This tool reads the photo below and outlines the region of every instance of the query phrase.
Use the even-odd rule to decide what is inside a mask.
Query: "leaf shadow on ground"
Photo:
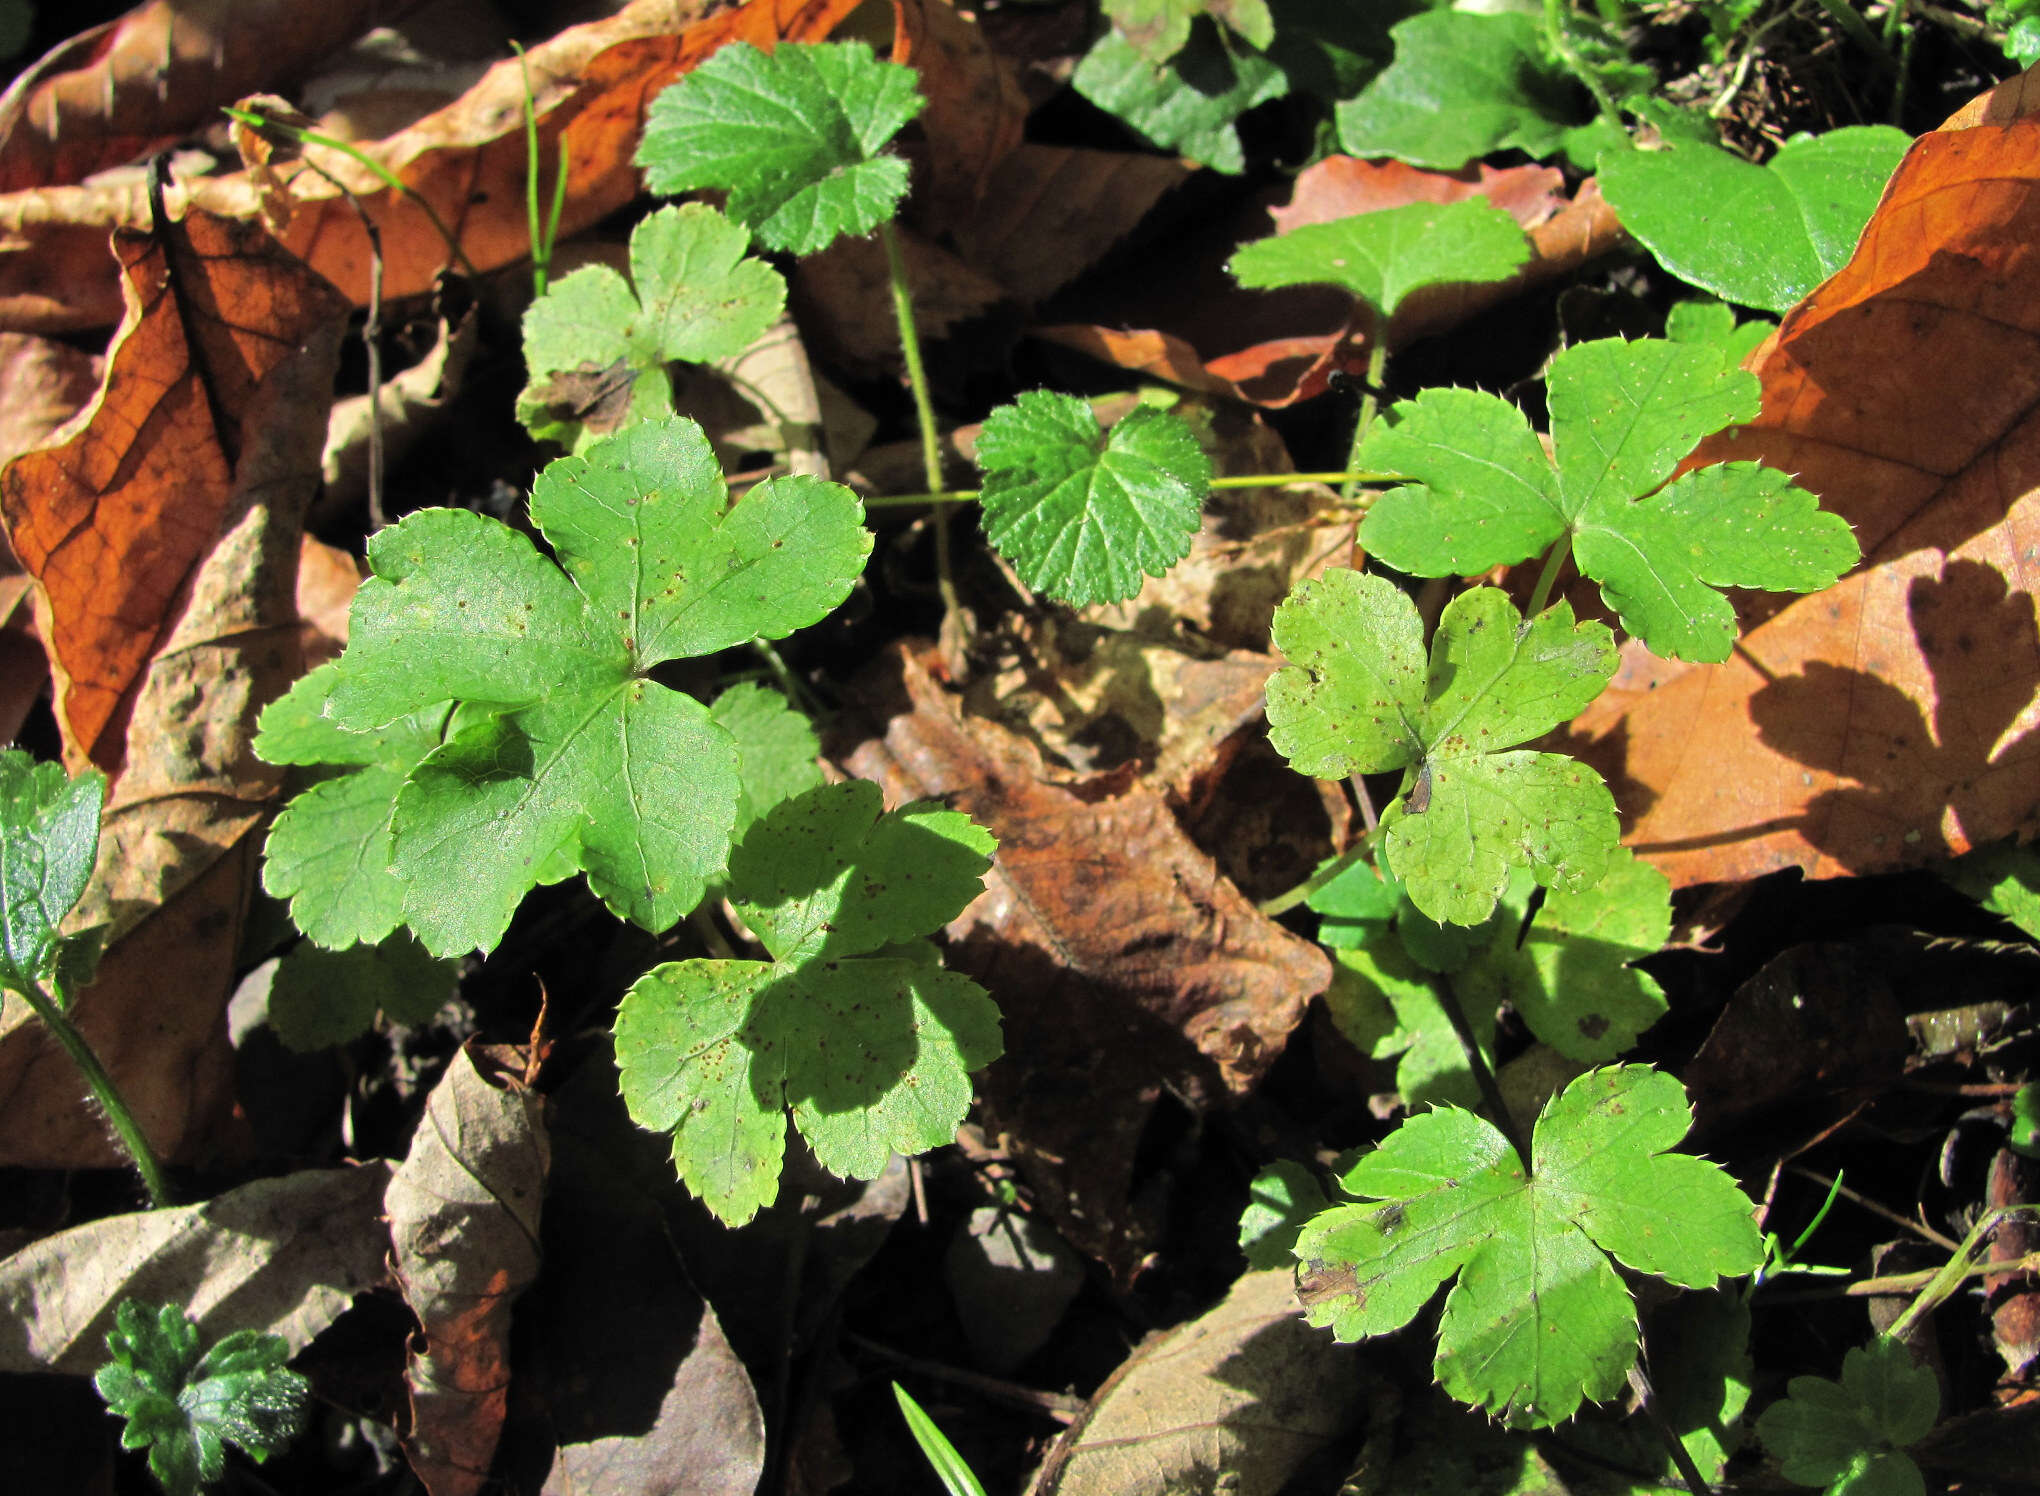
[[[2030,729],[1998,746],[2030,702],[2026,685],[2004,666],[2009,651],[2030,649],[2036,637],[2035,600],[2025,592],[2011,592],[1999,571],[1978,561],[1955,560],[1938,577],[1914,577],[1906,591],[1909,623],[1933,681],[1932,718],[1900,687],[1869,673],[1813,660],[1797,675],[1770,678],[1750,699],[1749,714],[1764,744],[1817,771],[1856,782],[1813,795],[1792,825],[1813,846],[1846,864],[1856,847],[1902,841],[1909,861],[1948,857],[1968,848],[1957,829],[1980,818],[2001,794],[2004,775],[2029,775],[2040,766],[2040,733]]]

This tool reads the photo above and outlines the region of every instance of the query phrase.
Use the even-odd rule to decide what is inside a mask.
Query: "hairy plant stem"
[[[1621,111],[1601,79],[1579,54],[1565,30],[1564,19],[1567,0],[1544,0],[1544,15],[1547,44],[1573,75],[1593,96],[1600,114],[1611,124],[1620,129],[1622,125]]]
[[[1257,906],[1260,913],[1273,919],[1304,902],[1313,894],[1365,859],[1372,842],[1372,834],[1363,834],[1344,852],[1326,863],[1302,882],[1283,893],[1261,903]]]
[[[1366,374],[1366,383],[1349,449],[1347,464],[1349,475],[1341,489],[1341,498],[1348,504],[1356,504],[1362,479],[1358,471],[1360,450],[1378,413],[1378,393],[1385,375],[1387,356],[1387,323],[1385,318],[1378,318]]]
[[[941,449],[913,311],[911,289],[904,260],[893,225],[888,221],[880,225],[879,232],[886,255],[894,310],[921,438],[924,475],[933,507],[931,521],[935,541],[938,589],[947,617],[960,623],[961,613],[953,575],[949,527],[950,504],[943,492]]]
[[[52,1033],[77,1067],[141,1177],[153,1207],[162,1208],[173,1204],[172,1192],[146,1136],[88,1042],[71,1022],[56,998],[33,983],[21,993],[36,1014]]]
[[[1547,556],[1524,616],[1528,619],[1536,617],[1544,611],[1565,562],[1570,555],[1570,535],[1566,534],[1556,541]]]
[[[1368,484],[1408,481],[1407,475],[1381,471],[1348,470],[1339,472],[1267,473],[1214,478],[1209,485],[1213,491],[1262,487],[1281,487],[1305,483],[1331,484],[1353,482]],[[916,493],[868,496],[863,499],[866,509],[975,501],[981,497],[982,489],[958,488]]]

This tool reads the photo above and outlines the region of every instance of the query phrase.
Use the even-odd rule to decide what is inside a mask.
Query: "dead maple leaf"
[[[421,0],[334,0],[309,7],[298,0],[151,0],[115,21],[72,38],[18,76],[0,101],[0,193],[77,183],[105,168],[141,158],[218,119],[218,109],[275,78],[289,78],[365,31],[417,7]]]
[[[979,979],[1001,1001],[1006,1053],[980,1079],[992,1131],[1004,1134],[1066,1237],[1106,1262],[1123,1283],[1136,1272],[1157,1226],[1153,1202],[1131,1199],[1136,1146],[1164,1090],[1191,1106],[1216,1105],[1247,1090],[1273,1064],[1311,997],[1330,982],[1324,952],[1263,917],[1182,832],[1164,796],[1119,774],[1051,780],[1035,748],[991,721],[965,716],[917,655],[900,648],[866,678],[863,724],[845,723],[841,761],[851,772],[880,783],[891,803],[938,795],[994,832],[1001,847],[984,894],[949,927],[951,965]]]
[[[1700,460],[1757,459],[1790,472],[1854,525],[1866,561],[1837,587],[1786,606],[1748,631],[1727,663],[1686,668],[1638,658],[1575,727],[1616,777],[1632,844],[1678,883],[1742,879],[1791,866],[1822,877],[1915,865],[2040,827],[2040,639],[2033,604],[2040,568],[2040,116],[1936,131],[1918,140],[1897,171],[1849,263],[1790,313],[1752,362],[1765,390],[1757,421],[1702,445]]]
[[[1189,257],[1175,282],[1156,295],[1166,319],[1136,330],[1091,323],[1067,323],[1037,329],[1037,335],[1099,358],[1201,391],[1227,394],[1268,408],[1283,407],[1324,393],[1336,374],[1364,374],[1372,331],[1352,298],[1332,287],[1295,287],[1273,292],[1243,292],[1221,270],[1239,244],[1262,236],[1266,229],[1251,219]],[[1449,202],[1484,196],[1521,222],[1532,242],[1531,260],[1514,277],[1493,283],[1426,287],[1405,299],[1388,331],[1391,349],[1444,330],[1545,280],[1569,273],[1621,243],[1622,231],[1591,180],[1568,202],[1559,191],[1557,172],[1532,166],[1498,169],[1479,165],[1454,174],[1332,156],[1298,174],[1288,206],[1265,210],[1277,231],[1413,202]]]

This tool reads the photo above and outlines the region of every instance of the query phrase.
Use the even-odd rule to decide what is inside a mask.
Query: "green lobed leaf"
[[[1670,880],[1626,849],[1615,850],[1600,881],[1585,889],[1551,891],[1520,940],[1492,940],[1455,975],[1454,988],[1465,1008],[1490,1014],[1504,1002],[1512,1003],[1538,1038],[1574,1062],[1605,1063],[1625,1051],[1668,1009],[1664,994],[1654,978],[1628,964],[1658,952],[1670,934]],[[1530,904],[1528,879],[1518,879],[1500,905],[1504,929],[1521,929]]]
[[[1696,470],[1659,489],[1705,435],[1756,413],[1759,392],[1754,376],[1728,365],[1712,343],[1608,340],[1576,345],[1553,360],[1548,378],[1553,458],[1548,460],[1520,413],[1497,398],[1468,391],[1430,391],[1400,405],[1364,441],[1357,460],[1406,473],[1418,481],[1380,496],[1361,527],[1361,542],[1388,565],[1420,575],[1468,574],[1520,561],[1568,538],[1583,572],[1596,580],[1626,628],[1657,653],[1700,662],[1725,660],[1736,636],[1735,614],[1720,588],[1733,586],[1809,592],[1832,584],[1860,555],[1848,525],[1779,473],[1735,462]]]
[[[1722,1171],[1700,1159],[1668,1152],[1690,1127],[1691,1114],[1676,1078],[1640,1065],[1590,1071],[1549,1102],[1534,1131],[1535,1175],[1529,1174],[1499,1131],[1471,1113],[1449,1107],[1417,1115],[1347,1172],[1342,1187],[1366,1203],[1334,1206],[1299,1237],[1300,1295],[1311,1323],[1330,1326],[1341,1341],[1388,1333],[1407,1323],[1445,1282],[1458,1277],[1440,1320],[1435,1373],[1449,1394],[1521,1426],[1550,1426],[1570,1416],[1582,1399],[1602,1400],[1620,1391],[1637,1349],[1633,1302],[1610,1261],[1693,1288],[1754,1269],[1763,1252],[1749,1202]]]
[[[1245,156],[1235,122],[1250,109],[1285,95],[1291,86],[1282,68],[1268,57],[1242,47],[1226,47],[1211,27],[1194,29],[1187,45],[1164,65],[1151,64],[1120,32],[1107,32],[1078,64],[1070,83],[1082,97],[1121,120],[1158,147],[1177,152],[1200,165],[1235,176],[1245,169]]]
[[[1246,244],[1236,251],[1228,268],[1240,285],[1257,289],[1309,284],[1337,284],[1368,304],[1382,319],[1392,316],[1405,297],[1420,287],[1441,283],[1494,281],[1507,278],[1529,259],[1529,244],[1512,216],[1481,198],[1449,203],[1412,203],[1298,227],[1283,234]]]
[[[1768,1408],[1756,1423],[1759,1438],[1778,1457],[1787,1480],[1854,1492],[1925,1491],[1916,1466],[1900,1450],[1927,1434],[1939,1412],[1939,1390],[1931,1370],[1914,1365],[1909,1351],[1898,1342],[1879,1337],[1867,1346],[1848,1350],[1840,1382],[1805,1375],[1790,1380],[1787,1397]]]
[[[1251,1270],[1285,1267],[1294,1261],[1294,1246],[1300,1232],[1307,1222],[1330,1206],[1314,1170],[1300,1163],[1283,1159],[1263,1169],[1251,1182],[1248,1203],[1240,1217],[1239,1242]]]
[[[1738,324],[1736,311],[1725,303],[1708,298],[1689,298],[1675,304],[1667,314],[1665,336],[1670,342],[1713,346],[1719,350],[1726,365],[1739,366],[1776,329],[1777,323],[1768,318],[1756,317]]]
[[[617,914],[659,931],[693,906],[724,866],[736,816],[741,772],[735,741],[702,705],[647,678],[658,663],[786,633],[822,617],[846,596],[871,546],[857,499],[840,486],[802,477],[768,480],[733,505],[700,427],[679,420],[639,425],[544,470],[531,509],[558,563],[502,523],[462,511],[424,510],[377,536],[369,548],[373,575],[356,596],[349,644],[326,696],[325,714],[342,727],[371,729],[448,699],[469,703],[448,736],[410,770],[395,798],[390,866],[404,885],[402,915],[435,955],[494,944],[527,889],[578,870]]]
[[[670,385],[662,372],[650,379],[643,376],[672,361],[710,362],[740,355],[777,320],[784,308],[785,282],[769,265],[745,255],[750,235],[704,203],[661,208],[637,225],[630,242],[631,284],[606,266],[588,265],[550,284],[525,312],[522,331],[529,387],[519,398],[520,417],[540,436],[575,444],[584,424],[557,408],[562,380],[547,377],[574,370],[595,375],[595,386],[613,397],[620,378],[635,375],[654,398],[641,400],[634,383],[625,421],[671,415]],[[665,409],[659,409],[656,391],[666,388]],[[606,418],[589,411],[589,420],[601,425]]]
[[[168,1496],[192,1496],[225,1473],[224,1446],[234,1444],[259,1463],[285,1446],[297,1434],[310,1383],[285,1365],[290,1350],[282,1337],[245,1330],[230,1333],[200,1356],[197,1326],[176,1304],[166,1304],[152,1312],[130,1297],[119,1304],[106,1342],[113,1359],[93,1379],[110,1412],[123,1419],[122,1447],[148,1450],[149,1468]]]
[[[1591,118],[1585,93],[1564,68],[1544,58],[1538,20],[1519,13],[1482,14],[1458,10],[1434,10],[1412,16],[1394,26],[1395,60],[1354,98],[1337,106],[1336,119],[1341,148],[1358,157],[1390,156],[1414,165],[1453,170],[1492,152],[1516,148],[1539,158],[1560,148],[1569,132]]]
[[[1655,153],[1621,147],[1602,153],[1597,177],[1623,225],[1671,272],[1725,300],[1781,314],[1845,265],[1891,174],[1912,142],[1904,132],[1888,126],[1853,126],[1789,141],[1762,167],[1713,146],[1688,142]]]
[[[1104,0],[1104,12],[1138,53],[1151,63],[1162,64],[1188,42],[1193,20],[1206,14],[1231,29],[1250,47],[1264,52],[1274,39],[1274,23],[1266,0]]]
[[[738,910],[775,958],[770,962],[686,961],[659,966],[633,986],[618,1011],[615,1038],[623,1095],[639,1126],[674,1133],[674,1161],[681,1178],[722,1220],[737,1225],[775,1198],[783,1158],[786,1107],[819,1161],[837,1174],[875,1178],[893,1152],[918,1152],[950,1140],[970,1104],[969,1072],[990,1062],[1001,1050],[996,1007],[976,983],[941,968],[932,948],[917,938],[951,920],[980,891],[993,840],[966,817],[927,803],[884,814],[876,785],[855,782],[818,787],[775,806],[751,829],[731,860],[730,889]]]
[[[1526,623],[1498,589],[1478,588],[1454,598],[1441,615],[1427,677],[1419,683],[1421,626],[1413,604],[1391,583],[1370,574],[1337,570],[1297,588],[1275,613],[1273,641],[1291,663],[1269,679],[1270,739],[1298,771],[1323,778],[1406,768],[1404,788],[1380,818],[1380,855],[1418,910],[1442,923],[1478,924],[1489,916],[1514,867],[1529,867],[1541,883],[1564,888],[1588,885],[1599,878],[1618,833],[1613,797],[1593,770],[1560,755],[1508,750],[1569,720],[1599,693],[1615,669],[1613,638],[1603,624],[1575,622],[1563,602]]]
[[[1162,576],[1189,552],[1211,482],[1211,462],[1182,418],[1148,406],[1137,407],[1105,433],[1087,404],[1072,395],[1030,390],[986,417],[976,454],[985,476],[981,502],[987,536],[1029,586],[1074,605],[1125,601],[1138,593],[1146,576]]]
[[[93,771],[69,778],[59,763],[38,763],[22,749],[0,749],[0,985],[18,991],[41,987],[57,971],[65,944],[59,927],[86,890],[97,856],[100,816],[106,788],[105,776]],[[64,993],[49,994],[61,1002]]]
[[[1396,1089],[1407,1108],[1429,1105],[1475,1106],[1479,1101],[1479,1090],[1456,1031],[1444,1007],[1435,978],[1415,962],[1391,934],[1369,946],[1334,951],[1334,978],[1324,995],[1328,1015],[1343,1035],[1373,1059],[1397,1058]],[[1481,1051],[1492,1062],[1496,1026],[1492,1009],[1467,1013]]]
[[[769,55],[742,41],[724,46],[661,93],[652,103],[636,158],[654,192],[670,195],[701,188],[728,190],[727,211],[771,248],[803,255],[818,252],[842,234],[863,235],[891,218],[908,186],[908,165],[882,149],[924,105],[913,69],[878,60],[864,43],[779,43]]]
[[[280,958],[268,992],[268,1023],[286,1047],[298,1052],[309,1052],[349,1042],[372,1028],[379,1011],[395,1022],[414,1025],[429,1021],[454,992],[456,975],[453,964],[433,959],[409,932],[401,931],[377,944],[358,945],[342,950],[326,950],[307,940]]]

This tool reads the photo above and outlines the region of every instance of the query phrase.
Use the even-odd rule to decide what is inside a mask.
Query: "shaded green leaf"
[[[738,838],[763,814],[776,805],[822,783],[819,742],[807,717],[792,708],[777,691],[754,682],[743,682],[724,691],[711,707],[711,717],[731,734],[737,745],[740,765],[740,786],[736,830]]]
[[[1940,1394],[1932,1370],[1915,1365],[1903,1344],[1882,1337],[1846,1353],[1840,1382],[1804,1375],[1790,1380],[1787,1397],[1768,1408],[1756,1423],[1759,1439],[1780,1458],[1783,1474],[1793,1482],[1853,1493],[1924,1493],[1925,1485],[1914,1462],[1900,1451],[1929,1432],[1939,1411]]]
[[[105,777],[93,770],[72,778],[57,763],[37,763],[24,750],[0,749],[0,943],[0,985],[19,991],[41,987],[57,970],[65,947],[59,928],[86,889],[96,860],[100,817],[106,786]]]
[[[297,1052],[309,1052],[349,1042],[372,1028],[379,1011],[393,1022],[414,1025],[429,1022],[454,992],[457,973],[452,963],[435,959],[405,930],[378,943],[328,951],[307,940],[282,956],[270,982],[267,1020],[285,1046]]]
[[[1239,1241],[1251,1269],[1281,1268],[1293,1262],[1293,1247],[1304,1225],[1330,1205],[1314,1171],[1300,1163],[1283,1160],[1264,1168],[1251,1182],[1248,1201],[1240,1220]]]
[[[1245,157],[1235,123],[1247,110],[1287,94],[1290,85],[1281,67],[1262,54],[1242,48],[1225,48],[1211,28],[1198,28],[1186,46],[1165,64],[1151,63],[1119,32],[1106,33],[1080,62],[1070,81],[1078,94],[1118,118],[1158,147],[1178,152],[1201,165],[1232,175],[1244,171]]]
[[[1232,29],[1248,46],[1265,51],[1274,38],[1274,24],[1266,0],[1104,0],[1105,13],[1135,50],[1149,62],[1160,64],[1180,50],[1190,38],[1192,22],[1202,14]]]

